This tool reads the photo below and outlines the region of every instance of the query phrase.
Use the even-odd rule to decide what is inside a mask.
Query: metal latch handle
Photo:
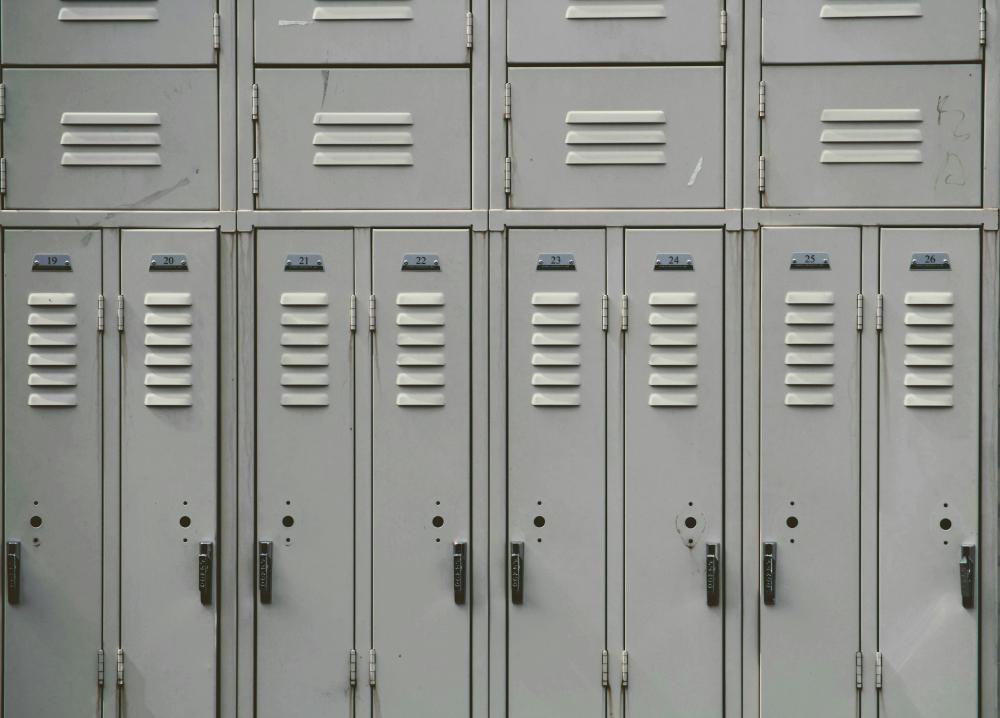
[[[525,545],[523,542],[512,542],[510,554],[510,582],[511,602],[516,605],[523,605],[524,587],[524,567]]]
[[[706,583],[707,605],[711,607],[720,605],[721,589],[721,545],[717,543],[706,544]]]
[[[199,544],[198,565],[198,587],[200,595],[200,600],[203,605],[211,605],[213,600],[213,572],[214,546],[212,542],[204,541]]]
[[[15,605],[20,603],[20,583],[21,545],[20,541],[14,540],[8,540],[6,546],[6,571],[7,597],[9,605]]]
[[[270,604],[272,600],[273,547],[273,542],[269,541],[260,541],[258,544],[258,554],[257,558],[258,568],[258,591],[261,604]]]
[[[962,604],[964,608],[970,609],[975,607],[976,565],[976,546],[973,544],[964,544],[961,549],[960,570],[960,580],[962,600]]]
[[[466,573],[467,549],[467,542],[455,542],[453,545],[453,584],[454,600],[457,605],[464,605],[466,601],[467,571]]]
[[[776,599],[776,568],[777,570],[776,558],[777,546],[776,542],[765,542],[763,545],[763,596],[765,605],[775,605]]]

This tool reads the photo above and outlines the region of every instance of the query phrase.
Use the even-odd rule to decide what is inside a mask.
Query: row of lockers
[[[253,4],[255,62],[263,64],[468,64],[474,20],[467,0],[256,0]],[[2,60],[5,65],[58,65],[69,64],[208,65],[216,63],[218,25],[216,0],[135,0],[100,4],[75,0],[15,1],[5,2],[2,11]],[[509,63],[720,63],[724,59],[727,24],[723,0],[572,0],[540,4],[531,0],[507,0],[507,55]],[[980,61],[984,31],[983,0],[886,0],[880,3],[851,0],[762,0],[762,58],[767,63]]]
[[[982,70],[980,65],[767,66],[761,92],[763,150],[760,177],[764,207],[974,207],[982,205]],[[508,167],[494,166],[496,183],[506,183],[512,208],[724,208],[726,102],[722,67],[511,68],[510,101],[507,138]],[[251,180],[260,209],[469,209],[472,183],[470,73],[464,68],[358,69],[269,69],[258,69],[254,86],[256,149]],[[216,71],[209,69],[11,69],[4,72],[3,171],[4,206],[9,209],[147,209],[200,210],[219,208],[219,139]]]
[[[506,445],[505,503],[504,574],[507,714],[521,718],[576,718],[627,705],[627,715],[723,716],[723,667],[741,658],[725,652],[726,606],[741,602],[739,587],[724,581],[726,561],[741,561],[724,529],[725,412],[742,410],[726,389],[727,328],[740,319],[727,309],[741,280],[725,260],[721,229],[628,230],[614,252],[602,228],[509,231],[503,296],[506,376],[506,413],[496,433]],[[370,241],[345,230],[259,230],[252,288],[237,310],[251,319],[255,407],[255,475],[240,482],[255,489],[253,564],[235,590],[254,596],[255,716],[344,715],[468,716],[472,689],[472,611],[486,611],[486,596],[472,594],[469,576],[492,552],[472,542],[473,460],[473,405],[487,395],[487,369],[473,354],[475,292],[470,232],[459,229],[372,230]],[[758,317],[760,346],[759,505],[742,506],[759,524],[759,590],[759,715],[843,718],[872,690],[888,714],[977,718],[979,661],[980,232],[976,229],[882,229],[879,245],[863,244],[859,228],[763,229]],[[4,234],[4,704],[6,717],[135,713],[163,718],[216,715],[219,396],[219,262],[213,230],[123,230],[119,238],[88,230],[7,230]],[[878,534],[862,534],[863,500],[861,405],[878,400]],[[606,630],[611,596],[624,596],[624,635]],[[863,593],[860,575],[877,556],[878,593]],[[877,287],[863,285],[863,266],[878,266]],[[871,611],[878,613],[877,636],[862,628]],[[621,431],[608,432],[610,416],[621,416]],[[876,367],[879,383],[860,381]],[[863,346],[878,332],[877,352]]]

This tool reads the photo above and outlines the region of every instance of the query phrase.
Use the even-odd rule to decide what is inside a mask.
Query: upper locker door
[[[470,242],[468,230],[374,230],[372,242],[373,283],[379,324],[374,335],[373,377],[372,578],[372,646],[377,652],[377,676],[371,701],[378,716],[411,716],[468,717],[471,695],[470,628],[472,596],[467,583],[471,546]]]
[[[766,67],[763,72],[766,91],[766,115],[762,122],[763,153],[765,158],[765,205],[771,207],[864,207],[979,206],[981,202],[981,67],[977,65],[898,66]]]
[[[858,302],[861,272],[860,231],[854,228],[771,228],[763,230],[761,267],[760,506],[762,601],[760,608],[760,703],[762,716],[812,716],[816,718],[842,718],[856,713],[855,658],[860,646],[860,468],[860,384]]]
[[[125,661],[124,714],[141,710],[158,718],[184,718],[216,715],[216,602],[213,558],[218,507],[217,246],[215,230],[128,230],[121,232],[122,285],[125,302],[122,409],[121,551],[121,627]]]
[[[102,648],[102,431],[100,357],[96,305],[101,292],[101,231],[5,231],[4,236],[4,451],[5,589],[3,714],[7,716],[93,716],[100,697],[95,678],[97,651]]]
[[[109,2],[98,0],[35,0],[20,2],[4,2],[0,15],[2,34],[2,56],[4,65],[93,65],[102,64],[125,65],[206,65],[216,63],[213,36],[213,15],[216,10],[216,0],[124,0]]]
[[[980,237],[977,229],[888,229],[881,232],[881,289],[884,299],[881,369],[879,519],[879,650],[883,657],[883,685],[880,703],[885,716],[972,718],[978,715],[978,591],[976,563],[994,558],[977,555],[979,515]]]
[[[979,25],[982,0],[881,0],[876,2],[852,0],[763,0],[763,60],[767,63],[957,61],[974,61],[981,57]]]
[[[723,71],[721,67],[629,68],[510,68],[512,102],[510,152],[512,160],[511,205],[518,208],[634,208],[721,207],[723,203]]]
[[[256,717],[261,718],[310,718],[321,715],[348,715],[350,693],[348,654],[353,647],[354,551],[354,365],[349,310],[353,287],[353,233],[349,230],[331,231],[258,231],[257,261],[257,551],[264,560],[258,566]]]
[[[601,660],[606,644],[606,430],[606,337],[602,327],[602,305],[606,284],[605,231],[586,230],[511,230],[508,242],[508,425],[508,531],[511,557],[508,567],[508,715],[512,718],[573,718],[602,715]]]
[[[258,127],[258,145],[261,171],[259,206],[277,209],[414,208],[457,209],[470,207],[471,175],[469,70],[459,68],[363,69],[266,69],[257,71],[261,109]]]
[[[628,230],[625,241],[625,286],[629,304],[630,325],[625,336],[625,514],[625,620],[630,679],[627,708],[636,716],[668,715],[708,717],[722,715],[723,635],[721,580],[722,554],[723,424],[723,263],[721,230]]]
[[[255,4],[255,58],[257,63],[316,64],[466,64],[470,57],[465,31],[468,0],[258,0]]]
[[[723,60],[720,29],[721,0],[569,0],[541,3],[530,0],[512,0],[508,4],[508,60],[512,63],[646,62],[655,63],[696,62],[714,63]]]

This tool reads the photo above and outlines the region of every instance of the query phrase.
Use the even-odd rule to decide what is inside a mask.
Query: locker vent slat
[[[340,166],[410,166],[414,164],[412,152],[406,149],[414,144],[412,132],[405,128],[413,125],[412,113],[402,112],[370,112],[360,113],[341,112],[337,113],[315,113],[314,124],[320,129],[313,134],[313,146],[319,148],[314,152],[313,162],[315,166],[335,167]],[[337,127],[333,130],[323,129],[330,126]]]
[[[532,353],[532,365],[535,369],[530,380],[533,388],[531,403],[536,407],[572,407],[580,405],[582,380],[580,347],[582,342],[581,325],[582,319],[580,294],[575,292],[535,292],[532,296],[533,311],[532,316],[532,345],[537,350]]]
[[[575,0],[567,7],[565,18],[571,20],[634,19],[646,19],[667,18],[665,2],[657,0]]]
[[[40,408],[73,407],[77,405],[77,375],[75,369],[77,365],[77,330],[78,320],[76,295],[72,293],[39,293],[29,293],[27,304],[31,307],[27,322],[29,327],[27,364],[32,370],[28,376],[28,406]]]
[[[61,123],[66,129],[61,136],[60,143],[66,150],[62,153],[61,164],[65,166],[160,166],[161,160],[159,152],[153,149],[161,145],[161,135],[150,127],[160,126],[160,114],[151,112],[67,112],[62,114]]]
[[[445,294],[438,292],[403,292],[396,295],[396,365],[397,407],[439,407],[445,405],[445,350],[446,342],[445,327]]]
[[[885,0],[873,2],[860,2],[853,0],[842,2],[832,0],[822,5],[820,13],[820,18],[833,20],[844,19],[903,18],[921,17],[923,14],[922,3],[909,0]]]
[[[948,408],[954,405],[954,329],[955,321],[954,304],[955,298],[953,292],[910,292],[905,294],[904,301],[906,307],[903,317],[905,328],[904,345],[904,364],[907,370],[903,373],[904,395],[904,406],[914,408]]]
[[[834,293],[826,291],[788,291],[785,297],[786,308],[785,361],[785,406],[817,407],[832,406],[834,402],[834,383],[835,341],[833,327],[835,322]]]
[[[193,332],[194,316],[192,294],[185,292],[149,292],[144,295],[144,306],[143,323],[146,328],[144,340],[145,347],[144,364],[147,368],[144,378],[145,393],[144,404],[149,407],[180,408],[193,406]]]
[[[650,390],[648,401],[649,406],[667,408],[696,407],[698,403],[698,303],[697,292],[654,292],[648,296],[651,351],[649,357],[650,373],[648,379]]]
[[[280,404],[286,407],[324,407],[329,405],[329,354],[327,348],[330,342],[328,327],[330,323],[329,298],[327,292],[287,292],[280,295],[281,312],[280,317],[281,330],[279,342],[283,348],[280,359],[282,369],[279,380],[281,385]]]
[[[827,109],[822,112],[823,129],[820,136],[821,150],[820,162],[824,164],[906,164],[923,162],[922,149],[923,136],[920,127],[923,120],[921,109],[848,108],[844,109]]]
[[[157,21],[159,17],[156,0],[132,0],[128,2],[100,0],[73,0],[69,2],[63,2],[58,13],[58,20],[64,22],[150,22]]]
[[[666,165],[666,114],[662,111],[654,110],[593,111],[578,110],[568,112],[565,121],[568,129],[564,139],[568,149],[565,159],[566,165]]]
[[[320,4],[313,11],[312,19],[316,21],[404,21],[413,19],[414,15],[412,4],[409,0],[319,0]]]

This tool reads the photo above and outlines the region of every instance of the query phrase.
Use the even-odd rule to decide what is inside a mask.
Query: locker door
[[[648,62],[655,63],[690,62],[715,63],[721,61],[723,52],[720,40],[720,13],[723,3],[700,0],[655,0],[595,2],[591,0],[540,3],[529,0],[512,0],[508,6],[508,58],[512,63]]]
[[[8,176],[5,206],[12,209],[211,209],[219,207],[217,104],[217,74],[209,69],[108,70],[78,69],[8,69],[3,72],[8,112],[2,126]]]
[[[723,197],[723,69],[706,67],[661,68],[534,68],[510,68],[512,111],[510,151],[512,159],[512,206],[523,208],[583,208],[722,207]]]
[[[721,570],[722,566],[723,412],[723,271],[722,234],[720,230],[628,230],[625,241],[625,286],[629,301],[630,326],[625,336],[625,547],[625,619],[629,669],[628,708],[634,716],[721,716],[723,667]]]
[[[879,2],[862,2],[852,0],[763,0],[763,59],[768,63],[848,62],[975,61],[980,60],[979,15],[983,0],[886,0]]]
[[[348,715],[350,696],[348,657],[353,646],[354,436],[353,342],[349,324],[349,309],[353,286],[353,232],[341,231],[259,231],[257,250],[257,533],[258,551],[270,552],[270,570],[264,566],[257,613],[257,718],[303,718],[324,715]]]
[[[816,718],[842,718],[856,712],[855,659],[859,646],[860,552],[860,414],[859,333],[857,327],[857,299],[860,283],[860,231],[854,228],[765,228],[762,245],[761,349],[760,502],[762,601],[760,608],[760,696],[762,716],[812,716]]]
[[[372,644],[377,654],[377,676],[371,703],[383,718],[433,715],[442,718],[468,717],[470,701],[470,592],[460,590],[473,555],[470,540],[471,465],[470,408],[470,246],[468,230],[374,230],[372,243],[373,287],[379,306],[373,358],[372,601]]]
[[[897,66],[874,67],[765,67],[766,116],[762,123],[767,207],[948,206],[978,206],[981,202],[981,68],[975,65]]]
[[[409,208],[459,209],[470,206],[470,102],[469,71],[458,68],[367,69],[263,69],[256,74],[260,90],[261,116],[258,133],[261,177],[259,206],[278,209]]]
[[[216,600],[211,555],[203,563],[202,552],[212,551],[216,536],[218,459],[217,452],[217,245],[214,230],[127,230],[122,233],[122,283],[125,306],[122,407],[121,627],[125,661],[124,714],[142,710],[159,718],[183,718],[216,714]]]
[[[399,0],[392,2],[381,0],[259,0],[255,5],[255,58],[258,63],[313,64],[466,64],[470,56],[464,32],[468,0]]]
[[[6,570],[19,573],[18,592],[5,588],[3,709],[6,716],[92,716],[100,698],[95,675],[98,650],[102,648],[102,441],[100,364],[96,306],[101,290],[101,236],[99,231],[4,231],[4,344],[5,348],[4,427],[4,505]]]
[[[881,291],[885,299],[881,360],[879,534],[879,642],[884,676],[880,704],[884,716],[972,718],[978,715],[978,587],[971,572],[968,592],[963,591],[961,563],[967,551],[972,566],[991,557],[974,555],[978,535],[979,457],[979,374],[980,242],[978,229],[888,229],[881,232]],[[938,269],[947,258],[949,269]]]
[[[508,539],[522,557],[509,565],[508,652],[508,715],[512,718],[577,718],[602,716],[601,656],[605,648],[606,590],[606,457],[605,442],[606,340],[602,325],[602,304],[606,283],[605,236],[603,230],[511,230],[508,245]]]
[[[212,28],[216,0],[128,0],[124,2],[81,2],[77,0],[32,0],[28,2],[4,2],[1,13],[3,64],[40,65],[62,65],[131,64],[152,65],[215,64]]]

